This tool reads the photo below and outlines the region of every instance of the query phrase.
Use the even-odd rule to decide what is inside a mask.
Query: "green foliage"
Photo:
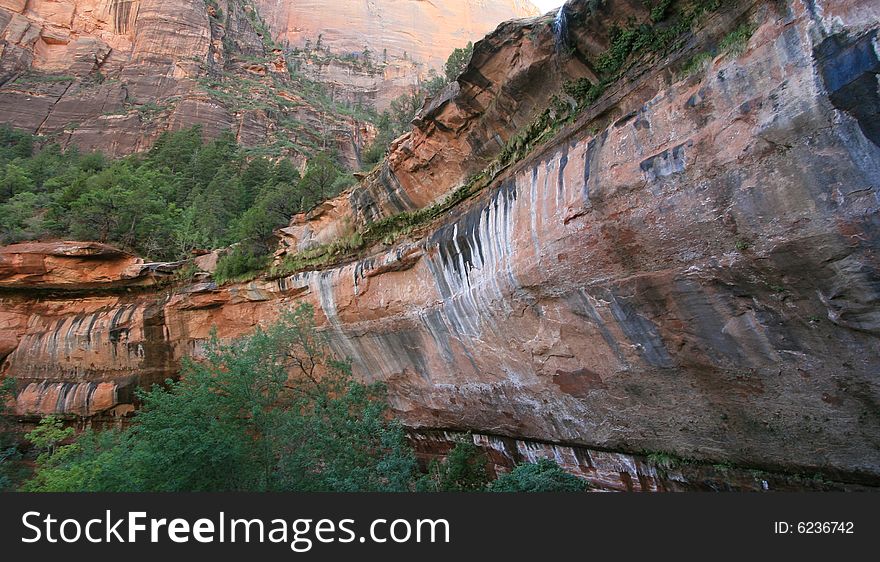
[[[451,53],[446,62],[444,67],[446,79],[448,83],[455,81],[464,71],[472,58],[474,47],[471,41],[463,48],[457,48]]]
[[[755,30],[755,26],[748,22],[744,23],[728,34],[719,42],[717,51],[707,51],[699,53],[692,57],[681,69],[680,74],[685,77],[694,75],[703,71],[717,54],[722,53],[737,56],[743,53],[749,41]]]
[[[196,248],[218,248],[241,240],[261,255],[270,251],[273,230],[287,223],[291,215],[307,210],[350,185],[352,177],[344,174],[333,154],[319,153],[312,159],[304,179],[286,158],[276,162],[264,157],[249,157],[228,132],[205,144],[199,127],[161,135],[149,152],[112,161],[99,153],[81,153],[73,149],[65,152],[51,144],[35,152],[35,137],[0,126],[0,244],[40,238],[57,237],[76,238],[110,243],[156,260],[184,259]]]
[[[721,5],[720,0],[702,0],[678,6],[676,10],[670,10],[673,2],[662,0],[651,10],[649,23],[639,23],[631,19],[625,27],[615,26],[610,33],[611,44],[608,50],[599,57],[596,66],[605,83],[615,80],[624,69],[634,55],[651,52],[660,53],[668,51],[704,14],[718,9]]]
[[[285,257],[281,264],[270,273],[274,277],[280,277],[304,270],[328,266],[362,249],[366,245],[362,233],[354,232],[348,235],[340,237],[328,244],[322,245]]]
[[[486,467],[488,461],[484,453],[471,441],[459,441],[443,461],[431,461],[428,469],[428,473],[421,478],[417,485],[417,490],[425,492],[470,492],[483,491],[489,483],[489,477]]]
[[[215,281],[219,284],[248,281],[255,278],[268,264],[268,255],[260,253],[253,248],[242,245],[238,245],[218,260],[215,272],[213,276]]]
[[[405,94],[392,101],[390,111],[384,111],[376,123],[378,131],[376,137],[366,148],[360,158],[365,167],[372,167],[384,158],[392,142],[406,131],[410,126],[413,117],[424,102],[424,95],[418,90]]]
[[[681,458],[673,454],[661,451],[659,452],[651,452],[647,454],[647,462],[662,471],[673,470],[690,462],[686,459]]]
[[[34,447],[38,452],[37,463],[39,465],[45,463],[47,459],[54,455],[57,451],[61,443],[73,436],[76,431],[71,427],[65,428],[62,420],[54,416],[50,415],[41,419],[37,427],[26,435],[26,439],[31,442]]]
[[[307,169],[300,183],[303,193],[309,195],[309,200],[301,206],[305,208],[311,208],[319,202],[339,194],[336,190],[341,184],[336,183],[342,173],[338,164],[328,152],[322,152],[311,159]]]
[[[285,313],[279,323],[225,345],[213,337],[201,362],[186,361],[180,380],[141,394],[143,405],[128,429],[95,434],[88,431],[72,444],[59,448],[39,462],[37,472],[25,488],[34,491],[409,491],[416,473],[416,462],[399,424],[388,421],[383,387],[354,382],[347,364],[336,359],[330,352],[325,338],[315,329],[312,309],[305,305]]]
[[[521,464],[509,473],[501,476],[487,488],[492,492],[584,492],[590,487],[587,481],[565,472],[555,461],[541,458],[536,464]]]
[[[744,52],[749,40],[755,32],[756,28],[752,23],[748,22],[742,24],[736,29],[724,37],[719,44],[719,50],[723,52],[728,52],[736,56],[740,55]]]
[[[655,4],[651,10],[650,15],[650,20],[654,23],[658,23],[662,21],[666,18],[668,11],[673,1],[674,0],[661,0]]]
[[[7,403],[14,398],[14,378],[3,379],[0,385],[0,493],[14,488],[21,475],[21,471],[17,463],[20,457],[18,449],[18,439],[11,422],[7,417],[10,413],[7,408]]]
[[[627,27],[613,26],[610,32],[611,45],[607,51],[600,56],[597,62],[597,70],[604,75],[611,75],[619,71],[632,54],[651,44],[652,36],[652,27],[646,24],[635,24],[634,19]]]

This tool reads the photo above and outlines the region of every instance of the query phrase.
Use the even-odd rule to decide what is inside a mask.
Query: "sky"
[[[550,10],[555,9],[562,5],[564,2],[564,0],[531,0],[533,4],[537,6],[543,14],[550,11]]]

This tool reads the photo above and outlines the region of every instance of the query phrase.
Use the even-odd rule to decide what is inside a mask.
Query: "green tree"
[[[0,493],[14,488],[18,479],[20,471],[16,464],[20,456],[17,445],[17,436],[8,417],[12,413],[8,405],[14,398],[14,379],[8,378],[0,382]]]
[[[56,453],[61,443],[73,436],[76,431],[71,427],[64,427],[63,421],[55,416],[50,415],[41,419],[37,427],[26,435],[26,439],[34,446],[38,453],[37,462],[38,465],[45,462]]]
[[[415,89],[391,101],[390,110],[392,122],[392,128],[396,131],[398,136],[410,128],[413,119],[421,108],[424,103],[426,95],[424,91],[419,89]]]
[[[452,52],[448,58],[444,68],[447,82],[455,81],[464,71],[472,58],[473,52],[473,43],[469,42],[464,48],[457,48]]]
[[[121,200],[131,197],[132,193],[120,188],[105,189],[85,193],[72,203],[70,209],[72,213],[71,224],[71,233],[77,238],[87,240],[96,240],[103,243],[108,242],[111,235],[119,229],[122,221]]]
[[[310,208],[322,201],[335,195],[332,189],[335,181],[342,173],[333,155],[325,151],[318,154],[311,159],[299,185],[305,199],[304,209]]]
[[[224,170],[231,164],[237,168],[238,150],[236,138],[232,132],[228,130],[221,133],[217,138],[206,144],[199,143],[190,157],[191,159],[183,173],[186,178],[190,180],[193,185],[207,186],[216,176],[220,170]]]
[[[174,132],[163,132],[148,153],[148,161],[157,166],[166,168],[173,173],[184,173],[190,165],[195,154],[203,146],[201,126],[196,126],[192,128]]]
[[[41,219],[39,215],[40,199],[35,193],[23,192],[12,197],[0,206],[0,244],[7,244],[37,237],[41,231]]]
[[[7,199],[17,194],[34,191],[35,185],[33,180],[27,170],[16,161],[7,164],[0,180],[0,200]]]
[[[33,136],[23,132],[14,130],[7,123],[0,126],[0,164],[4,164],[9,161],[19,158],[29,158],[33,155],[34,141]]]
[[[361,161],[364,166],[371,167],[383,159],[389,146],[395,138],[395,130],[392,124],[391,116],[388,111],[384,111],[376,124],[377,131],[377,135],[370,144],[366,147],[361,156]]]
[[[297,184],[301,178],[299,171],[294,166],[290,159],[285,158],[278,161],[275,166],[272,179],[272,183],[276,184],[293,185]]]
[[[421,87],[425,92],[428,97],[433,97],[449,83],[445,77],[438,74],[435,69],[430,69],[428,79],[422,83]]]
[[[272,182],[274,174],[274,167],[270,161],[264,158],[254,158],[246,167],[240,178],[243,195],[242,208],[247,209],[251,208],[260,196],[263,190]]]
[[[497,492],[579,492],[586,491],[589,487],[588,482],[564,471],[555,461],[542,458],[536,463],[521,464],[509,473],[501,476],[488,487],[488,491]]]
[[[268,265],[268,255],[258,247],[256,248],[251,244],[243,243],[236,246],[229,252],[219,259],[213,277],[218,284],[250,279]]]

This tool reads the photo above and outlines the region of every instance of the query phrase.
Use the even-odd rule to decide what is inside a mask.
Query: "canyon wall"
[[[337,352],[352,359],[357,377],[387,382],[394,411],[415,432],[465,431],[508,442],[507,451],[556,451],[572,470],[606,482],[608,488],[659,487],[643,464],[650,451],[688,458],[695,463],[808,474],[852,484],[880,484],[880,281],[877,252],[880,163],[877,128],[880,7],[865,1],[758,2],[732,2],[710,15],[672,51],[635,64],[574,122],[514,165],[496,170],[490,186],[429,225],[353,261],[314,271],[220,287],[208,280],[173,284],[163,264],[145,264],[130,256],[88,256],[63,248],[8,247],[0,255],[0,354],[3,376],[16,378],[21,419],[52,412],[110,420],[131,412],[133,389],[175,374],[181,356],[199,353],[213,326],[224,339],[248,333],[298,302],[312,303]],[[597,54],[607,49],[609,22],[648,17],[641,1],[569,2],[568,49],[559,49],[552,17],[505,24],[476,47],[472,65],[442,100],[426,107],[413,132],[398,142],[384,165],[355,188],[310,216],[296,217],[289,245],[333,238],[343,224],[359,224],[440,199],[492,159],[567,77],[591,76]],[[106,265],[107,277],[82,285],[52,282],[87,260]],[[731,31],[751,21],[756,29],[741,50],[715,49]],[[695,71],[689,63],[706,51],[712,53]]]
[[[334,2],[331,10],[323,0],[310,0],[293,2],[282,0],[257,0],[257,6],[277,40],[289,48],[302,49],[322,48],[337,55],[336,59],[303,57],[303,70],[357,99],[373,103],[380,109],[385,109],[392,99],[409,91],[433,69],[442,74],[445,62],[452,51],[481,38],[505,20],[535,16],[539,12],[528,0],[502,0],[496,1],[458,0],[443,2],[428,2],[417,0],[375,0],[367,2],[359,0],[343,0]],[[371,73],[340,60],[339,56],[363,58],[365,50],[376,65]]]
[[[522,0],[504,0],[487,2],[482,0],[455,0],[443,3],[425,2],[417,0],[377,0],[366,2],[358,0],[342,0],[334,3],[332,10],[321,0],[302,0],[295,2],[280,0],[258,0],[257,5],[270,28],[278,39],[288,41],[291,46],[302,47],[309,41],[314,45],[320,35],[322,43],[334,51],[360,54],[366,46],[380,57],[385,50],[391,59],[402,59],[405,51],[408,58],[440,69],[452,50],[482,37],[506,20],[539,15],[538,11],[530,2]]]
[[[358,169],[360,149],[372,139],[372,125],[328,106],[322,98],[304,96],[305,86],[289,74],[288,59],[295,61],[304,76],[325,85],[331,98],[346,105],[386,107],[390,100],[408,90],[454,49],[480,37],[504,19],[534,13],[534,9],[519,2],[482,2],[466,21],[453,20],[446,7],[399,21],[387,17],[398,11],[387,6],[341,28],[355,42],[366,41],[354,50],[359,54],[368,43],[375,52],[373,63],[342,57],[350,46],[340,40],[339,12],[288,0],[256,3],[251,0],[7,0],[0,1],[0,122],[29,131],[64,145],[103,151],[114,157],[148,148],[162,131],[201,125],[208,139],[231,129],[244,146],[270,148],[302,164],[314,145],[323,145],[318,135],[328,136],[350,168]],[[299,32],[299,17],[307,18],[310,26],[336,26],[328,32],[327,46],[340,50],[320,56],[295,56],[270,38]],[[404,60],[402,52],[380,61],[385,37],[395,37],[394,48],[412,51]],[[266,27],[265,18],[283,27],[273,31]],[[375,3],[347,2],[343,6]],[[415,24],[424,30],[415,34]]]
[[[73,144],[88,150],[101,149],[112,155],[128,154],[147,145],[167,126],[175,128],[202,124],[209,135],[243,122],[215,103],[198,88],[197,79],[207,75],[214,63],[216,33],[203,0],[71,0],[8,2],[0,5],[0,36],[3,40],[0,58],[0,112],[4,123],[50,137],[64,145]],[[258,52],[264,46],[251,30],[247,51]]]

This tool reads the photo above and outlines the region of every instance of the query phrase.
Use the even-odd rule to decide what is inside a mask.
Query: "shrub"
[[[490,485],[488,489],[493,492],[579,492],[586,491],[589,487],[589,483],[585,480],[565,472],[555,461],[548,459],[540,459],[536,464],[521,464],[508,474],[503,475]]]
[[[245,245],[240,245],[235,247],[232,251],[218,260],[217,267],[213,277],[218,284],[246,280],[255,276],[267,266],[269,255],[257,253],[253,248],[246,247]]]
[[[21,475],[20,467],[17,463],[20,457],[17,445],[17,437],[7,417],[7,404],[14,395],[14,379],[8,377],[0,385],[0,492],[14,489]]]
[[[486,468],[487,458],[480,449],[470,441],[460,441],[442,462],[432,461],[428,468],[428,474],[421,478],[417,486],[417,491],[436,492],[470,492],[483,491],[490,480]]]

